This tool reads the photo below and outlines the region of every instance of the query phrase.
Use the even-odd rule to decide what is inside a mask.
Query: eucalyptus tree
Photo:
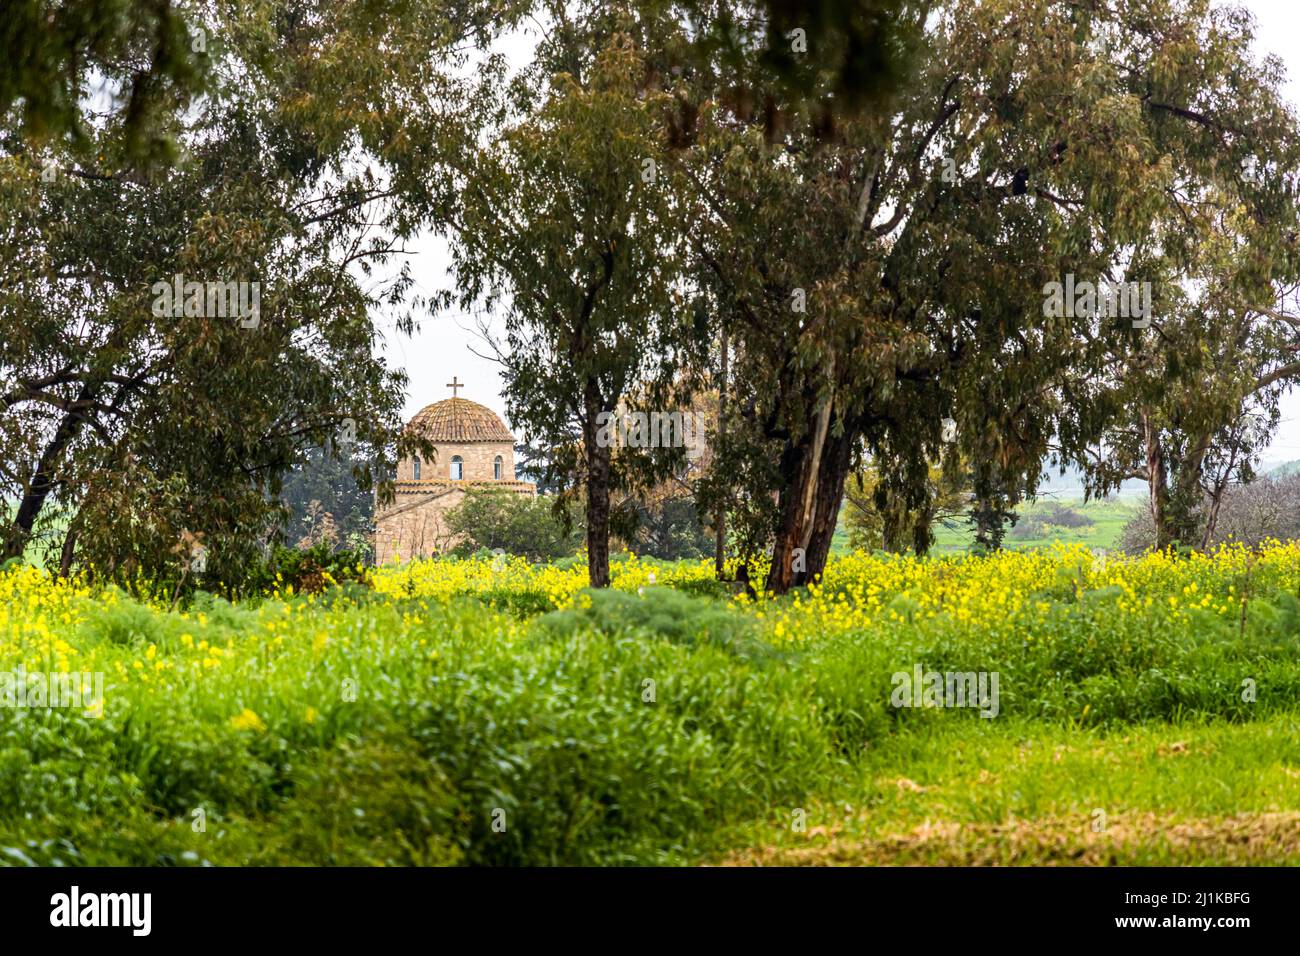
[[[1183,8],[1161,5],[1085,23],[1086,35],[1111,53],[1091,70],[1096,83],[1111,90],[1110,103],[1133,114],[1134,132],[1120,146],[1132,155],[1155,199],[1140,237],[1122,251],[1118,266],[1155,288],[1155,304],[1150,314],[1104,325],[1080,322],[1079,330],[1104,346],[1101,365],[1066,377],[1062,392],[1059,458],[1082,465],[1090,493],[1105,494],[1130,477],[1147,482],[1156,545],[1207,545],[1228,484],[1251,480],[1258,455],[1277,426],[1280,396],[1300,377],[1299,243],[1300,125],[1279,91],[1286,76],[1278,60],[1256,55],[1251,16],[1241,9],[1198,3]]]
[[[1169,210],[1153,224],[1150,261],[1165,293],[1162,304],[1134,337],[1114,340],[1095,400],[1112,411],[1099,441],[1076,452],[1092,491],[1103,494],[1130,477],[1147,483],[1155,546],[1206,546],[1212,538],[1217,512],[1229,483],[1252,481],[1259,454],[1278,427],[1281,397],[1300,377],[1300,146],[1296,117],[1276,93],[1282,75],[1274,62],[1248,68],[1224,52],[1229,40],[1244,46],[1249,33],[1204,38],[1199,46],[1208,60],[1230,62],[1241,94],[1198,112],[1199,119],[1159,129],[1156,147],[1179,157]]]
[[[13,214],[1,239],[5,291],[0,292],[5,417],[0,425],[0,480],[13,506],[4,529],[4,556],[22,554],[48,506],[70,519],[63,564],[67,566],[76,550],[110,574],[124,567],[157,575],[181,556],[168,552],[185,531],[207,538],[214,573],[233,571],[268,528],[267,495],[278,491],[278,478],[309,445],[355,441],[381,448],[395,441],[402,379],[370,357],[373,331],[367,309],[376,302],[344,267],[349,254],[385,255],[384,247],[359,248],[364,209],[333,214],[328,207],[345,201],[337,192],[285,174],[266,162],[266,130],[240,124],[194,150],[191,163],[149,181],[77,168],[52,183],[42,182],[39,169],[14,162],[0,185],[0,200]]]
[[[62,563],[86,565],[119,578],[175,581],[202,544],[209,578],[231,581],[281,515],[276,504],[282,474],[314,446],[351,451],[356,479],[383,492],[390,465],[416,439],[400,430],[404,376],[373,357],[375,310],[402,305],[410,280],[403,268],[381,281],[373,271],[398,253],[404,224],[393,175],[383,167],[409,147],[403,130],[451,107],[431,100],[454,85],[447,68],[459,49],[493,33],[501,5],[432,6],[408,1],[358,5],[336,0],[289,3],[250,1],[206,11],[211,89],[191,110],[170,115],[165,133],[179,148],[176,165],[141,162],[116,119],[90,131],[92,149],[30,146],[13,136],[0,159],[0,480],[2,555],[22,554],[42,521],[57,520]]]
[[[585,33],[595,46],[569,41],[543,54],[538,68],[511,87],[504,125],[472,145],[457,165],[464,178],[455,223],[454,265],[463,306],[481,304],[504,319],[504,339],[499,348],[509,417],[524,428],[529,441],[550,447],[548,475],[583,489],[590,582],[596,588],[609,584],[610,491],[636,483],[648,484],[672,470],[684,454],[684,448],[651,448],[616,438],[625,409],[670,410],[673,406],[682,344],[696,326],[680,280],[679,188],[669,178],[661,96],[646,86],[646,62],[630,35],[617,30],[618,11],[613,12],[614,29]],[[546,61],[565,70],[548,74]]]
[[[1141,327],[1094,307],[1071,317],[1050,314],[1048,289],[1066,280],[1152,283],[1156,316],[1177,298],[1176,285],[1202,252],[1170,224],[1189,213],[1188,184],[1218,183],[1248,156],[1275,163],[1295,124],[1277,105],[1277,76],[1250,64],[1247,19],[1201,1],[1088,5],[1042,0],[910,5],[924,35],[913,68],[889,108],[831,122],[817,96],[783,110],[788,122],[773,136],[760,104],[736,103],[718,91],[692,100],[691,148],[681,156],[698,198],[691,247],[707,268],[733,343],[734,404],[743,412],[715,461],[727,473],[763,479],[749,493],[774,543],[768,589],[779,592],[814,578],[824,566],[847,476],[861,451],[894,465],[888,482],[906,507],[922,507],[930,492],[928,460],[967,461],[988,526],[1019,496],[1033,491],[1043,459],[1054,449],[1071,455],[1093,443],[1126,402],[1104,375],[1117,348],[1140,349]],[[1228,287],[1243,306],[1291,267],[1285,241],[1265,258],[1261,241],[1285,238],[1290,202],[1278,197],[1242,217],[1219,217],[1223,248],[1239,242],[1256,251]],[[807,70],[816,76],[819,34],[809,32]],[[956,454],[944,455],[944,419],[953,421]]]
[[[208,72],[199,0],[157,0],[149,3],[115,0],[9,0],[0,27],[0,126],[29,140],[55,139],[85,147],[93,121],[87,112],[108,113],[123,130],[127,147],[134,155],[168,155],[172,143],[162,132],[169,116],[186,107],[193,96],[203,90]]]

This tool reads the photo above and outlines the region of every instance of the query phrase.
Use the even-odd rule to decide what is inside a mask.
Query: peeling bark
[[[831,436],[829,424],[826,429],[817,429],[803,444],[788,446],[781,459],[783,472],[793,477],[782,491],[778,502],[779,522],[766,589],[777,594],[785,594],[790,588],[805,585],[819,578],[824,571],[848,475],[856,434],[848,429],[839,437]],[[796,571],[796,549],[803,549],[801,567]]]

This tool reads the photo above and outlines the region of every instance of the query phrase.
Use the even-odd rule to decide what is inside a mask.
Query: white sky
[[[466,385],[460,395],[485,405],[506,417],[499,367],[493,361],[473,353],[491,354],[478,335],[476,315],[440,314],[436,317],[417,316],[418,328],[411,337],[396,333],[392,319],[379,318],[378,323],[385,339],[380,350],[389,365],[406,369],[410,378],[404,413],[408,419],[424,405],[451,396],[446,384],[455,376]],[[1256,43],[1262,55],[1270,52],[1285,63],[1289,79],[1283,90],[1300,112],[1300,0],[1239,0],[1257,17]],[[425,295],[452,286],[447,245],[434,237],[421,237],[408,243],[416,293]],[[1293,391],[1283,399],[1281,427],[1263,457],[1265,466],[1300,458],[1300,393]],[[534,39],[526,35],[502,43],[513,58],[528,56]],[[521,438],[523,431],[510,424]]]

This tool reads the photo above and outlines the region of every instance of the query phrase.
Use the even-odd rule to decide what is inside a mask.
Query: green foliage
[[[352,472],[353,462],[345,449],[335,456],[325,449],[310,449],[302,462],[284,477],[279,499],[288,511],[284,535],[289,543],[304,547],[324,542],[334,548],[342,547],[355,548],[363,541],[369,548],[374,510],[374,496],[362,490]]]
[[[267,843],[256,861],[273,865],[284,859],[310,860],[321,866],[451,866],[466,863],[464,851],[449,838],[461,810],[454,790],[436,763],[429,760],[412,738],[394,733],[364,738],[342,738],[316,761],[294,770],[287,789],[291,795],[265,834]]]
[[[567,529],[563,520],[555,514],[553,501],[544,497],[532,497],[491,489],[472,489],[466,492],[465,499],[447,514],[447,525],[451,533],[466,536],[455,550],[458,555],[469,555],[481,549],[525,556],[535,562],[547,561],[576,554],[582,536],[575,523]]]
[[[235,587],[230,589],[233,594],[255,595],[289,587],[300,593],[321,591],[331,583],[365,582],[368,550],[337,549],[324,542],[305,548],[292,548],[277,544],[270,547],[264,558],[251,562]]]
[[[148,606],[140,603],[121,591],[109,591],[110,601],[98,604],[94,611],[82,625],[82,633],[84,637],[126,647],[139,648],[151,643],[167,642],[163,640],[161,628],[165,621]]]
[[[716,813],[758,812],[768,799],[793,798],[801,783],[758,773],[777,762],[813,770],[825,764],[825,741],[795,673],[780,667],[759,668],[709,643],[680,645],[646,635],[614,637],[585,630],[570,640],[499,640],[496,618],[479,608],[454,606],[405,625],[394,609],[339,611],[333,634],[378,625],[360,644],[332,643],[322,657],[311,653],[313,628],[285,636],[293,650],[279,656],[275,672],[207,673],[202,691],[183,701],[120,689],[103,723],[56,711],[40,718],[49,729],[30,740],[35,722],[0,713],[0,755],[7,755],[0,843],[10,843],[10,823],[30,811],[25,833],[39,842],[56,832],[68,838],[47,846],[86,862],[148,863],[198,861],[357,863],[605,863],[678,860]],[[217,644],[225,634],[241,641],[259,626],[258,613],[238,621],[209,621],[202,635]],[[229,720],[247,706],[263,717],[268,731],[237,730]],[[193,807],[207,808],[208,838],[189,832],[189,814]],[[338,678],[355,675],[361,692],[353,704],[339,699]],[[642,701],[642,680],[655,673],[664,706]],[[492,831],[492,811],[504,809],[507,832]],[[122,817],[112,830],[94,828],[107,814]],[[67,784],[56,788],[38,782],[52,772]],[[756,696],[771,703],[760,709],[740,706]],[[434,638],[437,659],[418,647]],[[137,634],[134,646],[157,634]]]
[[[55,556],[66,543],[74,564],[123,582],[172,576],[189,557],[178,547],[187,534],[207,547],[218,575],[232,581],[276,522],[272,501],[281,476],[301,451],[312,444],[338,445],[347,419],[358,441],[382,458],[384,445],[398,439],[400,377],[369,356],[369,300],[354,287],[343,304],[330,263],[332,242],[352,230],[348,214],[323,223],[313,239],[298,238],[286,206],[317,194],[318,183],[276,164],[273,155],[219,118],[194,135],[212,135],[209,142],[194,145],[195,161],[146,188],[126,174],[84,179],[66,176],[48,185],[23,161],[0,162],[0,205],[19,205],[3,258],[6,292],[0,301],[5,379],[19,384],[6,397],[0,446],[5,497],[20,500],[0,529],[5,554],[22,553],[44,507],[65,509],[69,534],[49,544]],[[215,279],[261,283],[260,321],[250,329],[238,317],[154,315],[154,284],[180,273],[195,281]],[[99,278],[93,296],[85,297],[73,276],[90,270]],[[365,486],[378,476],[361,462],[354,475]],[[68,216],[80,224],[74,236],[63,227]]]
[[[833,117],[850,117],[864,108],[878,108],[898,92],[906,79],[921,25],[923,6],[903,0],[818,0],[796,3],[785,0],[709,4],[688,0],[680,5],[698,23],[695,43],[687,48],[696,69],[720,67],[735,94],[759,102],[765,99],[791,110],[819,108]],[[638,4],[644,18],[662,6],[652,1]],[[774,129],[785,119],[782,112],[773,108],[769,122]],[[827,118],[827,136],[834,129]]]
[[[110,116],[123,127],[129,152],[166,156],[171,153],[165,135],[170,112],[181,109],[205,84],[207,69],[206,43],[198,44],[189,29],[205,27],[197,7],[184,0],[140,3],[129,0],[14,0],[5,7],[0,44],[0,118],[16,111],[18,131],[28,139],[86,137],[85,101],[90,98],[93,82],[107,82],[122,88]]]

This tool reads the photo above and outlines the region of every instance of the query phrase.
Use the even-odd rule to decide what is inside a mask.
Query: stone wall
[[[455,547],[461,539],[448,529],[446,515],[462,502],[468,489],[485,489],[503,491],[533,497],[536,493],[535,484],[512,480],[455,482],[445,479],[423,479],[419,481],[400,480],[396,483],[394,504],[384,512],[376,516],[375,549],[376,563],[381,565],[394,561],[404,562],[416,557],[426,557],[445,552]]]
[[[462,480],[473,481],[494,481],[494,459],[499,455],[502,459],[502,481],[515,481],[513,446],[506,442],[476,442],[463,444],[441,443],[436,445],[437,456],[435,461],[422,461],[421,480],[440,479],[449,479],[452,457],[459,456],[463,459]],[[414,459],[407,458],[398,463],[397,476],[399,481],[414,480]]]
[[[382,565],[395,561],[404,562],[416,557],[425,557],[448,550],[455,545],[454,537],[447,528],[446,514],[464,499],[464,490],[448,489],[420,501],[417,495],[398,495],[392,510],[376,519],[375,564]]]

